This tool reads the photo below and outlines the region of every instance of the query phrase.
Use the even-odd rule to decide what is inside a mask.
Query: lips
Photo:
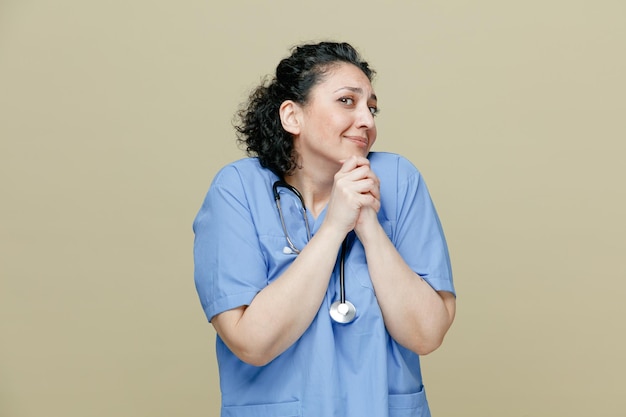
[[[355,143],[360,146],[365,147],[369,144],[369,141],[367,137],[357,136],[346,136],[347,139]]]

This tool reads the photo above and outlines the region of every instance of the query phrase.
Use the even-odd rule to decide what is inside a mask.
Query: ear
[[[279,112],[282,126],[285,130],[293,135],[298,135],[300,132],[300,117],[301,109],[298,104],[291,100],[286,100],[280,105]]]

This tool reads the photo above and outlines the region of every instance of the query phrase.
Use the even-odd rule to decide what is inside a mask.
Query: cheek
[[[330,116],[330,122],[329,126],[332,125],[335,129],[343,132],[351,129],[355,123],[353,118],[342,115],[334,115]]]
[[[377,130],[375,126],[370,130],[370,133],[368,134],[369,142],[369,147],[371,148],[376,141],[377,137]]]

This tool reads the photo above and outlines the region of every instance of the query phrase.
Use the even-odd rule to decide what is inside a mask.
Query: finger
[[[378,212],[381,206],[380,201],[380,200],[374,197],[370,194],[363,194],[360,198],[360,204],[361,210],[366,209],[372,209],[376,212]]]
[[[346,159],[338,161],[343,165],[340,171],[344,172],[348,172],[358,167],[363,166],[370,166],[370,161],[366,157],[358,156],[354,155]]]
[[[349,166],[347,162],[344,166],[345,168],[338,172],[337,178],[344,178],[350,181],[356,181],[367,178],[371,178],[377,181],[376,175],[370,169],[369,165],[355,165]]]
[[[352,190],[358,193],[363,194],[371,194],[375,198],[379,198],[380,192],[378,184],[375,178],[367,177],[353,182]]]
[[[375,199],[380,199],[380,182],[378,178],[368,166],[363,166],[346,173],[338,173],[335,178],[335,183],[338,189],[342,189],[351,193],[366,194],[371,194]]]
[[[360,166],[370,166],[370,161],[368,158],[361,156],[355,156],[357,165]]]
[[[380,198],[380,180],[372,170],[367,167],[361,167],[354,171],[356,176],[358,170],[359,179],[355,181],[362,181],[362,185],[366,187],[360,192],[371,192],[376,198]]]
[[[357,167],[357,158],[354,156],[351,157],[340,161],[342,163],[342,167],[340,168],[339,172],[346,173],[351,171]]]

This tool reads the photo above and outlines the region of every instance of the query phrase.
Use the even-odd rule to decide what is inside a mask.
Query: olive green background
[[[351,41],[378,72],[375,86],[381,108],[376,149],[403,153],[420,168],[427,180],[447,234],[459,296],[457,319],[441,349],[423,358],[424,376],[434,416],[623,416],[626,408],[625,326],[626,140],[626,2],[605,0],[356,2],[352,1],[286,2],[119,0],[0,1],[0,417],[77,416],[218,416],[219,392],[213,330],[204,317],[193,287],[191,223],[217,169],[244,154],[234,141],[231,117],[248,93],[297,42],[333,39]]]

